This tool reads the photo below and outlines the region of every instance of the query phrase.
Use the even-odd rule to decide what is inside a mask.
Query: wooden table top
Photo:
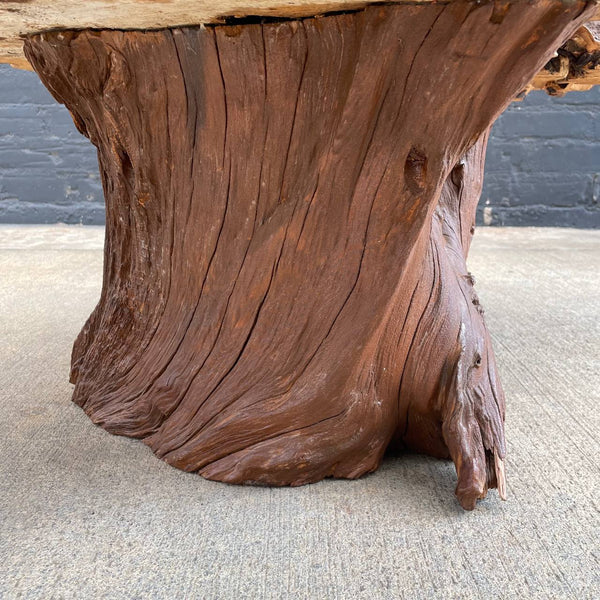
[[[223,22],[226,17],[260,16],[273,17],[305,17],[335,11],[358,9],[367,5],[385,2],[389,4],[389,0],[117,0],[1,0],[0,5],[0,62],[7,62],[18,68],[30,68],[22,52],[22,36],[54,29],[81,29],[86,28],[109,29],[154,29],[172,26],[193,25]],[[400,4],[430,3],[436,0],[391,0]]]
[[[305,17],[336,11],[359,9],[370,4],[394,2],[400,4],[434,3],[441,4],[470,1],[479,3],[483,0],[116,0],[4,0],[0,0],[0,62],[9,63],[15,67],[27,69],[31,68],[23,54],[22,38],[28,34],[59,29],[155,29],[167,27],[216,23],[224,22],[227,18],[253,16],[276,17]],[[515,3],[529,0],[508,0]],[[596,16],[600,19],[600,9]]]

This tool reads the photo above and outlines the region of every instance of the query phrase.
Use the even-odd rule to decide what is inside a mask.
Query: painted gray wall
[[[532,92],[520,103],[514,101],[494,125],[487,153],[484,186],[478,210],[480,219],[486,211],[492,224],[505,225],[528,225],[600,227],[600,85],[587,92],[572,92],[561,98],[550,97],[544,91]]]
[[[488,224],[600,227],[600,86],[588,92],[567,94],[564,98],[551,98],[541,92],[533,92],[521,103],[513,103],[495,125],[488,149],[486,178],[479,208],[479,220]],[[34,73],[14,70],[6,65],[0,65],[0,223],[102,223],[104,219],[102,190],[93,146],[77,132],[67,110],[55,102]]]
[[[104,222],[103,196],[95,149],[91,143],[77,131],[67,109],[56,102],[45,88],[35,73],[12,69],[7,65],[0,65],[0,223],[51,223],[58,222],[100,224]]]

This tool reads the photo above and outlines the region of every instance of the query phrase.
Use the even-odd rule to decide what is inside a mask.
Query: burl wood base
[[[224,482],[298,485],[330,477],[356,478],[377,468],[389,444],[453,459],[458,473],[457,497],[468,510],[494,486],[504,495],[504,399],[482,311],[465,265],[481,183],[487,131],[492,122],[562,42],[594,9],[580,1],[539,0],[518,2],[388,5],[316,18],[139,32],[103,31],[55,32],[29,37],[25,54],[57,100],[68,106],[79,129],[97,146],[107,206],[107,231],[103,289],[100,301],[74,345],[72,365],[73,398],[95,422],[112,433],[142,438],[157,455],[176,467]]]

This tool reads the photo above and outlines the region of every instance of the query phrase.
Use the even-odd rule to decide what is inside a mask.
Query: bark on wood
[[[141,438],[169,464],[219,481],[299,485],[331,476],[354,478],[376,469],[389,443],[454,460],[458,474],[457,497],[468,509],[492,487],[503,486],[504,400],[483,315],[465,264],[481,183],[487,131],[494,119],[572,31],[588,18],[592,5],[541,0],[503,7],[458,2],[447,5],[379,6],[318,19],[142,32],[99,31],[55,32],[29,38],[25,54],[57,100],[68,106],[79,129],[97,146],[107,205],[107,234],[102,299],[75,343],[72,366],[75,400],[95,422],[113,433]]]
[[[549,95],[560,96],[572,91],[586,91],[596,85],[600,84],[600,23],[593,22],[581,27],[558,49],[556,54],[535,77],[522,95],[523,98],[532,89],[544,89]]]

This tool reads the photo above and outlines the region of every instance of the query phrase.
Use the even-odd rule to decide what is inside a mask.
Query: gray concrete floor
[[[501,504],[495,491],[471,513],[462,512],[454,498],[455,473],[451,464],[419,456],[388,457],[378,472],[355,482],[329,481],[292,490],[228,486],[178,471],[155,458],[143,443],[113,436],[94,426],[70,400],[69,359],[71,344],[98,298],[100,286],[102,230],[94,227],[4,227],[0,236],[0,598],[166,598],[282,598],[349,599],[408,598],[600,598],[600,513],[599,509],[600,401],[600,231],[541,229],[483,229],[478,232],[470,261],[491,329],[507,397],[508,501]]]

